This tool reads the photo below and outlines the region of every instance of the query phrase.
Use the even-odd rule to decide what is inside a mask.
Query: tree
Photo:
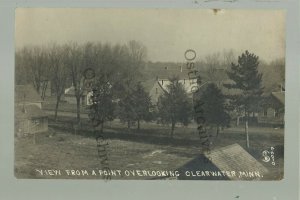
[[[106,121],[110,121],[114,119],[114,113],[115,105],[113,102],[113,94],[112,87],[106,75],[104,74],[103,74],[96,78],[96,79],[93,87],[91,99],[92,101],[92,105],[90,105],[90,111],[89,116],[95,127],[101,125],[101,132],[103,132],[103,126]]]
[[[16,52],[16,83],[21,84],[26,84],[31,82],[36,90],[41,96],[44,101],[45,96],[45,92],[47,88],[47,84],[49,79],[50,71],[51,66],[49,66],[48,53],[48,49],[43,46],[29,46],[31,47],[26,47]]]
[[[270,62],[271,63],[260,62],[259,72],[263,73],[264,75],[262,78],[262,83],[264,87],[264,92],[266,92],[270,93],[275,91],[279,91],[284,88],[285,78],[285,62],[284,58],[280,58],[282,59],[276,59]]]
[[[75,93],[76,102],[77,118],[77,123],[80,124],[80,110],[81,98],[83,94],[84,91],[82,86],[83,84],[83,74],[82,76],[83,70],[83,55],[82,48],[76,43],[71,43],[66,46],[66,52],[67,50],[66,57],[66,64],[70,72],[70,74]]]
[[[184,125],[188,125],[191,119],[192,107],[191,100],[188,96],[182,84],[179,82],[177,77],[174,77],[169,79],[170,83],[167,87],[167,89],[164,94],[163,94],[159,97],[158,104],[158,114],[161,119],[163,123],[171,123],[171,137],[172,139],[173,135],[176,123],[179,122],[183,124]]]
[[[138,87],[139,83],[142,79],[142,75],[141,71],[145,65],[146,53],[146,49],[141,43],[134,41],[130,41],[127,45],[121,46],[116,45],[112,50],[113,54],[115,55],[113,61],[117,67],[115,74],[115,81],[113,85],[115,93],[119,100],[118,113],[120,120],[126,122],[129,129],[130,129],[132,122],[139,122],[143,119],[141,115],[137,109],[143,107],[136,107],[137,103],[136,102],[140,97],[136,96],[136,91]]]
[[[206,71],[208,80],[212,81],[216,81],[220,79],[220,77],[218,77],[218,73],[216,73],[216,70],[221,69],[221,59],[220,55],[221,55],[218,51],[218,53],[211,54],[206,56],[205,59]],[[221,78],[223,78],[222,76]]]
[[[225,98],[220,89],[218,89],[216,85],[212,83],[208,84],[206,88],[200,98],[200,101],[203,102],[202,107],[203,113],[203,117],[205,118],[207,125],[209,125],[212,130],[215,126],[216,128],[217,135],[218,137],[220,127],[224,127],[229,125],[230,120],[230,116],[227,112],[225,105]]]
[[[51,67],[51,77],[54,90],[56,97],[55,116],[55,122],[57,119],[57,115],[59,104],[61,100],[61,96],[64,94],[64,90],[65,90],[68,72],[66,67],[64,63],[64,54],[65,52],[62,47],[56,46],[58,45],[53,45],[49,51],[49,64]]]
[[[126,122],[129,130],[131,127],[132,122],[136,121],[137,117],[137,114],[135,110],[135,101],[133,97],[135,92],[134,89],[135,88],[134,81],[133,79],[127,79],[124,83],[124,87],[123,85],[124,90],[120,99],[118,106],[119,110],[118,111],[118,115],[121,121]]]
[[[262,74],[258,73],[259,57],[251,53],[246,50],[242,55],[238,57],[238,63],[236,64],[232,63],[231,70],[227,72],[228,76],[234,82],[231,84],[224,84],[224,86],[230,89],[239,89],[242,93],[232,96],[231,101],[233,105],[242,109],[243,109],[245,117],[245,127],[247,147],[249,148],[248,122],[249,113],[256,111],[256,109],[262,93],[263,93],[262,80]]]
[[[135,68],[139,68],[143,69],[145,65],[145,61],[147,56],[147,50],[145,46],[141,43],[134,40],[130,40],[128,44],[129,55],[131,59],[131,65]]]
[[[147,121],[151,120],[152,116],[151,110],[152,108],[151,100],[149,94],[146,92],[141,84],[142,83],[138,83],[132,97],[133,99],[134,107],[134,111],[136,115],[137,127],[138,131],[140,128],[140,121],[142,120]]]

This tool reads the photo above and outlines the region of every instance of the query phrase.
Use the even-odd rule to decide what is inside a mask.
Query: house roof
[[[281,92],[272,92],[272,94],[280,103],[285,104],[285,92],[283,91]]]
[[[205,158],[210,158],[210,161],[206,161],[206,162],[202,159],[198,157],[190,161],[183,166],[178,169],[180,171],[195,171],[199,170],[206,171],[204,170],[213,171],[233,171],[237,172],[240,171],[247,172],[251,172],[258,171],[262,175],[267,173],[269,171],[265,167],[238,144],[234,144],[216,149],[210,152],[210,154],[205,154]],[[255,179],[258,177],[247,177],[239,178],[237,173],[237,175],[232,177],[227,176],[217,177],[208,176],[202,177],[192,177],[194,179],[230,179],[234,180],[239,179]],[[183,177],[179,177],[179,179],[191,179],[191,177]]]
[[[181,79],[177,81],[182,84],[183,87],[187,93],[191,93],[192,87],[196,87],[197,85],[197,80],[195,79],[190,79],[192,80],[186,79]],[[168,85],[171,83],[170,80],[166,79],[159,79],[157,82],[160,86],[161,87],[166,91],[168,90]]]
[[[47,116],[46,112],[41,109],[36,105],[32,104],[34,105],[19,105],[15,106],[15,115],[17,119],[27,119],[38,118],[45,117]]]
[[[38,93],[32,85],[16,85],[15,88],[15,102],[18,103],[29,103],[27,102],[33,103],[38,102],[42,102],[40,95]]]
[[[166,91],[168,91],[168,89],[167,87],[170,83],[171,82],[167,79],[159,79],[153,83],[152,87],[149,92],[150,97],[152,102],[155,103],[156,103],[159,97],[160,96]],[[181,79],[183,80],[179,80],[179,84],[180,82],[183,86],[188,95],[191,95],[192,87],[197,86],[196,79],[188,80],[190,79]]]
[[[75,90],[74,86],[72,86],[70,87],[65,89],[65,90],[64,94],[71,95],[75,95]]]
[[[71,96],[75,96],[75,88],[73,85],[70,87],[65,89],[65,90],[64,94],[67,95]],[[86,90],[84,90],[82,94],[85,95],[87,95],[88,91]]]

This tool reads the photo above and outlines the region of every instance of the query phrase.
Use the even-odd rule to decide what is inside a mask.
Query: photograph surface
[[[15,12],[15,124],[14,147],[15,151],[14,172],[17,179],[88,179],[121,180],[279,180],[284,179],[285,76],[285,14],[284,10],[218,9],[163,9],[67,8],[18,8]]]

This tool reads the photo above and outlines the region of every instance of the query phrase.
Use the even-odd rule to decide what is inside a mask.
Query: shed
[[[258,161],[244,149],[240,145],[236,144],[233,144],[228,146],[222,147],[212,151],[208,154],[201,155],[191,160],[179,168],[180,175],[177,179],[188,180],[257,180],[262,179],[264,175],[268,173],[268,170]],[[187,175],[186,172],[190,172]]]
[[[18,136],[29,134],[33,134],[48,131],[48,117],[46,113],[42,109],[42,102],[41,98],[32,85],[16,85],[15,90],[15,134]]]

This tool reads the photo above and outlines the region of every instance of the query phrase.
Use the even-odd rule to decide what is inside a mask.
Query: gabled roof
[[[238,144],[233,144],[228,146],[222,147],[214,150],[209,154],[201,155],[191,160],[184,165],[177,169],[178,171],[183,172],[181,176],[178,177],[178,179],[201,179],[212,180],[216,179],[229,180],[227,179],[236,180],[248,180],[259,179],[259,177],[244,177],[240,178],[238,173],[239,171],[246,172],[253,172],[258,171],[262,175],[268,173],[268,170],[258,161],[244,149]],[[188,177],[184,176],[184,171],[208,171],[215,172],[220,171],[218,172],[225,171],[236,171],[236,176],[230,176],[226,175],[218,176],[199,176],[194,177],[190,176]],[[204,161],[204,157],[211,158],[207,161]]]
[[[182,84],[183,87],[187,93],[191,93],[192,92],[192,88],[197,86],[197,80],[195,79],[190,79],[192,80],[186,79],[181,79],[177,81],[181,84]],[[170,85],[170,80],[166,79],[159,79],[157,82],[163,90],[167,91],[168,89],[168,85]]]
[[[65,89],[65,90],[64,94],[67,95],[71,96],[75,96],[75,88],[73,85],[70,87]],[[84,90],[82,94],[83,95],[87,95],[88,91],[86,90]]]
[[[283,91],[281,92],[272,92],[272,94],[280,103],[285,104],[285,92]]]
[[[31,103],[42,102],[42,100],[40,96],[32,85],[16,85],[15,88],[15,102],[18,103]]]
[[[29,119],[36,118],[45,117],[47,116],[46,112],[41,109],[36,105],[18,105],[16,106],[15,107],[15,113],[16,119]]]
[[[156,103],[159,97],[160,96],[164,93],[168,91],[168,87],[167,87],[170,83],[169,79],[159,79],[153,83],[153,85],[149,92],[150,97],[152,102],[155,103]],[[182,84],[183,87],[189,96],[190,95],[192,94],[192,90],[194,86],[197,86],[196,79],[190,79],[192,80],[186,79],[178,80],[178,82]]]

